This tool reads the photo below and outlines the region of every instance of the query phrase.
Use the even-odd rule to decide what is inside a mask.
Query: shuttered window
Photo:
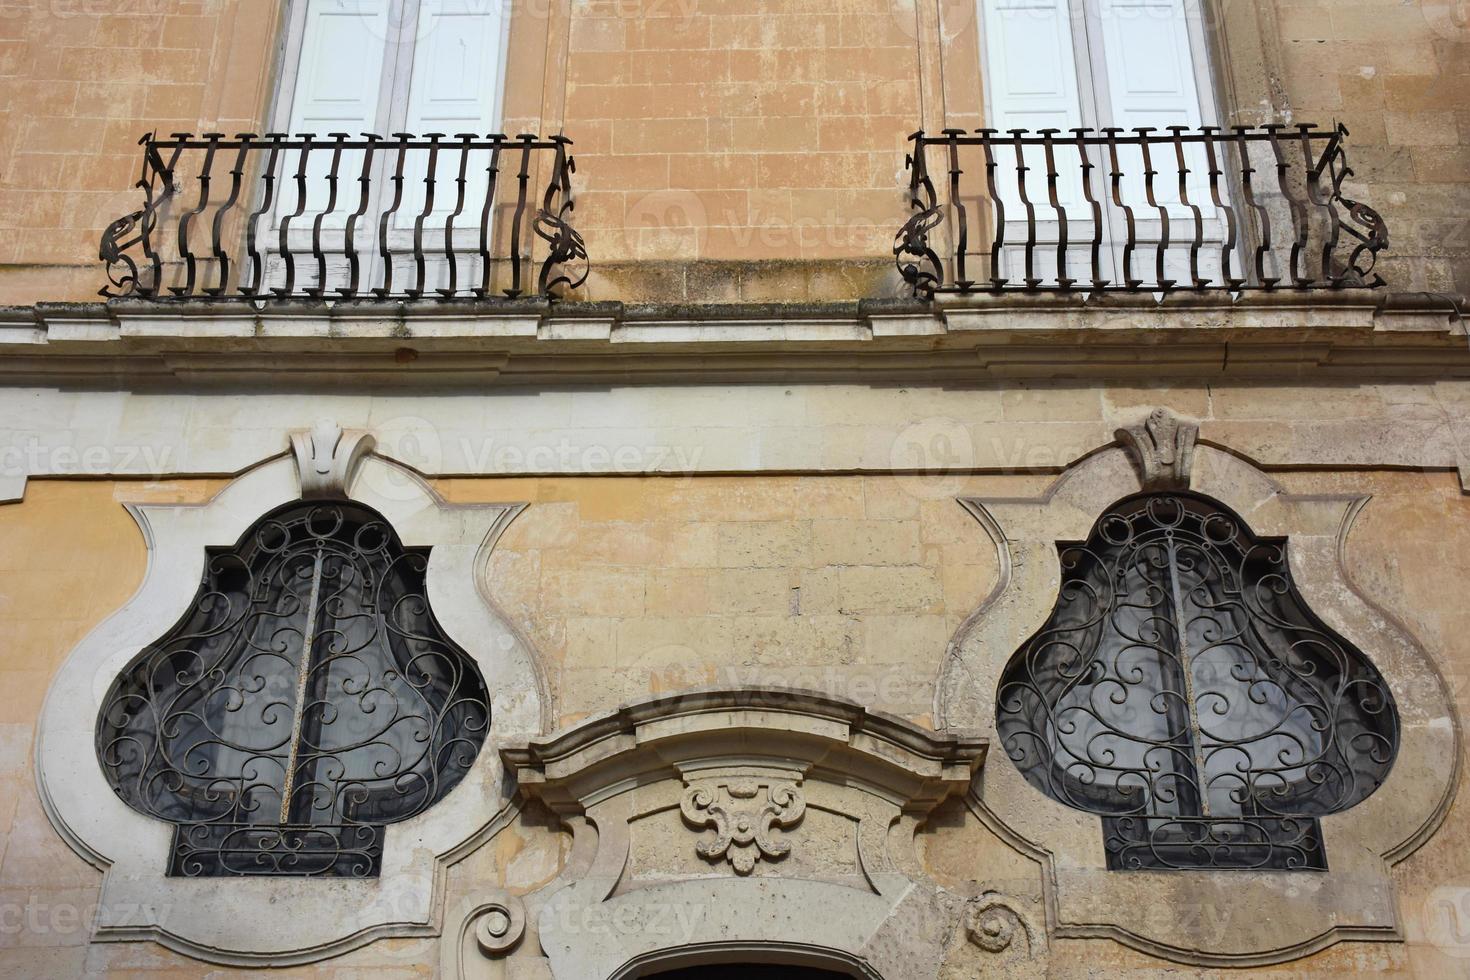
[[[277,115],[277,129],[294,135],[343,133],[356,140],[369,133],[388,138],[400,132],[422,137],[441,133],[451,145],[458,134],[488,135],[500,130],[510,0],[298,0],[292,4]],[[400,154],[392,150],[376,152],[369,168],[370,196],[354,237],[367,259],[367,280],[380,275],[374,240],[382,214],[391,214],[387,230],[394,250],[407,250],[425,202],[431,152],[419,147]],[[337,163],[336,207],[331,209],[333,153],[312,153],[306,166],[305,207],[300,207],[295,157],[284,154],[277,171],[280,187],[277,220],[298,210],[310,214],[331,210],[323,224],[327,252],[343,252],[342,231],[359,202],[364,153],[349,149]],[[456,206],[460,154],[445,151],[434,164],[437,193],[424,227],[441,228]],[[481,201],[490,183],[485,160],[466,167],[465,200]],[[290,227],[293,250],[311,248],[312,222],[295,222]],[[472,247],[479,229],[455,229],[458,247]],[[334,282],[341,274],[339,259],[329,261],[329,276]],[[442,276],[431,261],[431,286]]]
[[[1198,0],[979,0],[985,60],[986,126],[1000,131],[1056,129],[1067,140],[1070,129],[1152,128],[1165,137],[1169,126],[1197,127],[1216,122]],[[1092,235],[1092,211],[1083,193],[1081,160],[1075,147],[1059,146],[1055,154],[1058,199],[1068,218],[1074,240]],[[1138,208],[1136,236],[1145,243],[1157,234],[1157,220],[1144,185],[1145,164],[1138,146],[1123,146],[1118,153],[1121,201]],[[1056,240],[1055,212],[1050,209],[1047,166],[1041,146],[1025,151],[1025,198],[1038,207],[1037,228],[1041,240]],[[1165,146],[1151,161],[1157,175],[1153,199],[1185,224],[1193,214],[1180,200],[1179,172],[1173,149]],[[1010,220],[1025,214],[1013,151],[1002,148],[997,160],[997,192]],[[1209,167],[1202,147],[1193,144],[1185,149],[1185,183],[1190,200],[1198,204],[1210,200]],[[1106,180],[1113,167],[1101,151],[1093,157],[1093,195],[1106,203],[1112,195]],[[1219,239],[1218,218],[1207,209],[1205,239]],[[1126,238],[1120,228],[1104,227],[1103,237],[1114,242]],[[1117,207],[1107,207],[1103,222],[1122,225]],[[1021,225],[1007,239],[1024,240],[1027,230]],[[1110,258],[1116,278],[1118,255]],[[1077,259],[1085,265],[1083,249]]]

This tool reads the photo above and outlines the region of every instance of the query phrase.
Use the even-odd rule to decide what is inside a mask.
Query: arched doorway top
[[[938,733],[850,702],[808,691],[764,688],[703,690],[631,704],[553,737],[507,748],[501,753],[523,800],[544,803],[573,833],[573,851],[558,887],[544,889],[547,899],[531,916],[556,980],[640,980],[668,969],[748,962],[826,970],[863,980],[934,977],[943,953],[937,892],[927,883],[914,853],[913,834],[940,802],[969,790],[989,742],[966,734]]]

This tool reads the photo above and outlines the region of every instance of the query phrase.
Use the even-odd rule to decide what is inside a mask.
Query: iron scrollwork
[[[916,296],[931,297],[943,280],[943,268],[938,254],[930,243],[930,235],[943,223],[943,212],[939,205],[936,189],[927,170],[926,147],[922,132],[912,136],[914,147],[905,160],[910,173],[909,203],[913,212],[896,235],[893,251],[902,278],[913,290]]]
[[[557,147],[552,178],[548,185],[533,228],[537,236],[547,243],[548,251],[539,273],[538,288],[541,295],[554,295],[575,290],[585,283],[590,273],[587,251],[582,236],[571,226],[570,219],[575,206],[572,193],[571,176],[576,172],[575,159],[565,151],[570,142],[562,136],[552,137]]]
[[[1377,255],[1389,247],[1388,226],[1375,210],[1342,194],[1347,177],[1346,129],[1272,123],[1260,126],[1036,129],[946,129],[938,134],[914,133],[908,155],[910,216],[897,233],[893,252],[900,275],[919,299],[984,292],[1143,292],[1377,288],[1385,283],[1373,270]],[[973,220],[991,228],[994,237],[972,253],[969,227]],[[947,161],[937,185],[927,170],[930,149]],[[972,277],[966,265],[988,255],[989,276]]]
[[[1388,685],[1364,654],[1330,629],[1307,607],[1291,579],[1285,539],[1258,539],[1236,515],[1210,499],[1188,492],[1155,492],[1127,498],[1099,519],[1086,543],[1061,543],[1062,585],[1052,617],[1008,663],[998,690],[998,726],[1004,747],[1030,783],[1064,805],[1102,816],[1107,864],[1112,869],[1215,869],[1326,870],[1318,818],[1347,809],[1369,796],[1384,781],[1396,755],[1400,724]]]
[[[487,300],[493,297],[563,299],[587,279],[587,250],[573,218],[571,140],[563,136],[484,134],[336,133],[144,136],[143,206],[109,224],[98,247],[111,283],[101,295],[152,300],[436,300]],[[547,246],[539,271],[532,252],[539,240]]]
[[[150,296],[156,294],[161,276],[161,258],[152,246],[152,236],[162,212],[176,191],[173,169],[178,157],[177,149],[168,163],[164,162],[155,144],[153,134],[139,140],[145,151],[140,177],[135,186],[144,192],[145,199],[143,207],[111,222],[104,231],[99,246],[99,259],[105,263],[109,284],[98,293],[105,298],[119,298],[137,295]],[[143,259],[150,267],[146,281],[138,259],[131,253],[141,249]]]
[[[382,516],[357,503],[295,503],[263,518],[231,549],[209,549],[201,590],[179,624],[130,663],[110,688],[96,730],[99,759],[112,787],[134,810],[176,825],[169,874],[196,877],[269,875],[371,877],[380,869],[385,827],[425,811],[456,785],[472,765],[488,732],[490,709],[485,683],[473,661],[448,638],[432,614],[425,591],[428,550],[405,548]]]

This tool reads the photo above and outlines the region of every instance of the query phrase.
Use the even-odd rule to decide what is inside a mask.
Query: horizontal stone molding
[[[97,379],[200,385],[340,384],[345,380],[410,387],[466,383],[499,385],[565,383],[870,379],[968,381],[1059,376],[1101,378],[1295,377],[1305,371],[1331,378],[1470,376],[1465,326],[1447,303],[1430,298],[1282,291],[1237,300],[1178,293],[1167,296],[973,296],[934,305],[878,300],[842,304],[625,306],[619,303],[549,304],[542,302],[463,304],[427,302],[273,303],[258,309],[245,303],[173,303],[49,304],[0,310],[0,339],[10,380],[40,383]]]

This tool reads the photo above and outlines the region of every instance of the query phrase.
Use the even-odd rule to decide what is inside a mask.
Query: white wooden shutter
[[[1169,125],[1200,126],[1201,112],[1185,0],[1097,0],[1106,73],[1111,124],[1128,129],[1150,125],[1162,130]]]
[[[1097,24],[1103,64],[1097,69],[1106,76],[1106,114],[1110,124],[1129,130],[1138,127],[1154,127],[1163,136],[1171,124],[1197,128],[1203,120],[1186,0],[1093,0],[1097,5]],[[1160,203],[1179,201],[1177,156],[1171,145],[1152,148],[1152,162],[1156,171],[1155,196]],[[1190,201],[1203,206],[1210,199],[1206,155],[1198,146],[1186,149]],[[1132,205],[1145,202],[1141,154],[1131,150],[1123,162],[1125,199]]]
[[[380,100],[383,92],[390,0],[308,0],[288,127],[291,134],[345,132],[354,137],[377,128]],[[331,153],[315,150],[309,160],[307,210],[309,215],[325,207],[329,196],[327,182]],[[291,214],[297,202],[294,178],[299,161],[298,154],[288,154],[278,174],[282,179],[279,214]],[[357,192],[361,155],[346,154],[338,173],[345,178],[339,186],[338,213],[347,205],[347,199]]]
[[[1074,20],[1069,0],[981,0],[987,72],[987,126],[1003,131],[1020,128],[1035,131],[1050,128],[1060,130],[1059,138],[1069,138],[1067,130],[1084,125],[1077,76]],[[1044,150],[1037,146],[1026,151],[1026,190],[1029,200],[1037,206],[1038,220],[1046,221],[1056,215],[1050,207]],[[1059,196],[1070,216],[1083,217],[1078,157],[1074,148],[1058,148]],[[1003,149],[996,153],[997,183],[1009,221],[1025,217],[1020,204],[1014,152]]]
[[[500,126],[504,34],[508,23],[504,0],[421,0],[408,92],[405,131],[418,135],[444,133],[446,145],[452,146],[455,133],[489,134]],[[428,151],[415,151],[407,162],[404,200],[396,224],[400,227],[411,226],[425,204]],[[439,226],[456,205],[460,152],[452,149],[441,152],[436,169],[436,186],[433,213]],[[476,227],[487,186],[488,151],[473,153],[467,171],[465,218]]]
[[[990,126],[1003,130],[1015,128],[1055,128],[1063,130],[1081,125],[1072,23],[1067,0],[983,0]]]

